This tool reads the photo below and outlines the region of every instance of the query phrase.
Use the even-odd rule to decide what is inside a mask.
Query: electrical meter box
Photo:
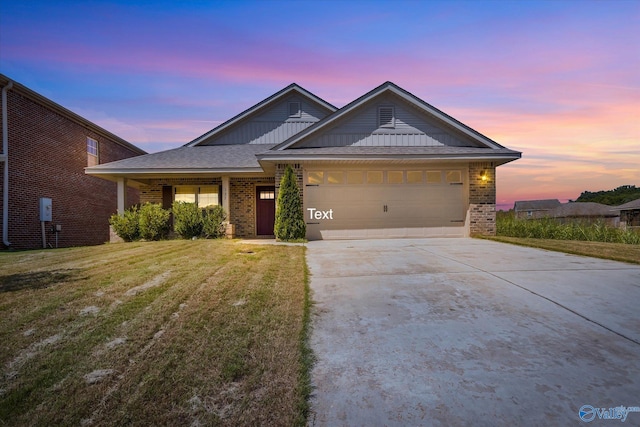
[[[47,222],[51,222],[52,220],[52,199],[50,198],[40,198],[40,221]]]

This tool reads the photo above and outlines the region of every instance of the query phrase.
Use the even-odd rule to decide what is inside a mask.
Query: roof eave
[[[16,91],[22,95],[27,97],[32,101],[41,105],[84,127],[88,128],[101,136],[114,142],[119,145],[140,155],[148,154],[147,152],[131,143],[74,112],[12,79],[0,73],[0,86],[5,86],[9,82],[13,82],[13,86],[12,91]]]
[[[279,155],[266,154],[257,156],[260,163],[265,162],[277,162],[281,161],[285,162],[310,160],[319,161],[352,161],[356,160],[363,161],[383,161],[394,160],[439,161],[449,160],[464,161],[498,161],[503,164],[522,158],[520,155],[508,155],[504,154],[494,155],[466,155],[462,154],[458,155],[429,155],[415,154],[391,155],[387,154],[373,155],[316,155],[312,154],[300,155]]]
[[[216,174],[225,173],[260,173],[264,171],[261,167],[253,167],[249,168],[168,168],[160,168],[150,169],[146,168],[130,169],[99,169],[85,168],[85,173],[94,176],[119,175],[123,176],[128,175],[163,175],[186,174],[199,174],[212,173]]]

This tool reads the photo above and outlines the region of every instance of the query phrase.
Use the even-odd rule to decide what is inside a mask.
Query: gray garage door
[[[467,170],[460,169],[394,169],[360,170],[307,170],[305,174],[305,219],[307,223],[307,238],[312,239],[336,239],[402,237],[465,236],[465,218],[467,209],[465,176]]]

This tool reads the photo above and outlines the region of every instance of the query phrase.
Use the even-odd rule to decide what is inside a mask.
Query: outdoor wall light
[[[483,182],[489,181],[488,180],[488,176],[486,172],[487,171],[482,171],[481,175],[480,177]]]

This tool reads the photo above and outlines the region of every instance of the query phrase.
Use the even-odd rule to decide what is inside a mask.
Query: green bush
[[[225,236],[225,226],[226,214],[222,206],[215,206],[214,208],[206,210],[203,217],[203,222],[202,235],[207,238],[219,238]]]
[[[190,239],[194,237],[198,237],[202,234],[203,228],[203,217],[201,209],[194,203],[175,201],[172,206],[172,210],[174,217],[174,230],[182,237],[186,239]]]
[[[125,241],[130,242],[140,238],[139,225],[139,214],[138,207],[134,205],[129,209],[125,211],[123,215],[114,214],[110,217],[109,222],[116,234]]]
[[[147,240],[159,240],[166,237],[168,234],[170,226],[169,221],[171,211],[163,209],[160,204],[144,203],[139,211],[139,225],[140,237]]]
[[[304,239],[306,234],[306,227],[299,193],[299,189],[295,175],[290,165],[287,165],[285,172],[281,180],[279,190],[277,202],[277,207],[275,216],[274,233],[277,239],[285,241]]]

